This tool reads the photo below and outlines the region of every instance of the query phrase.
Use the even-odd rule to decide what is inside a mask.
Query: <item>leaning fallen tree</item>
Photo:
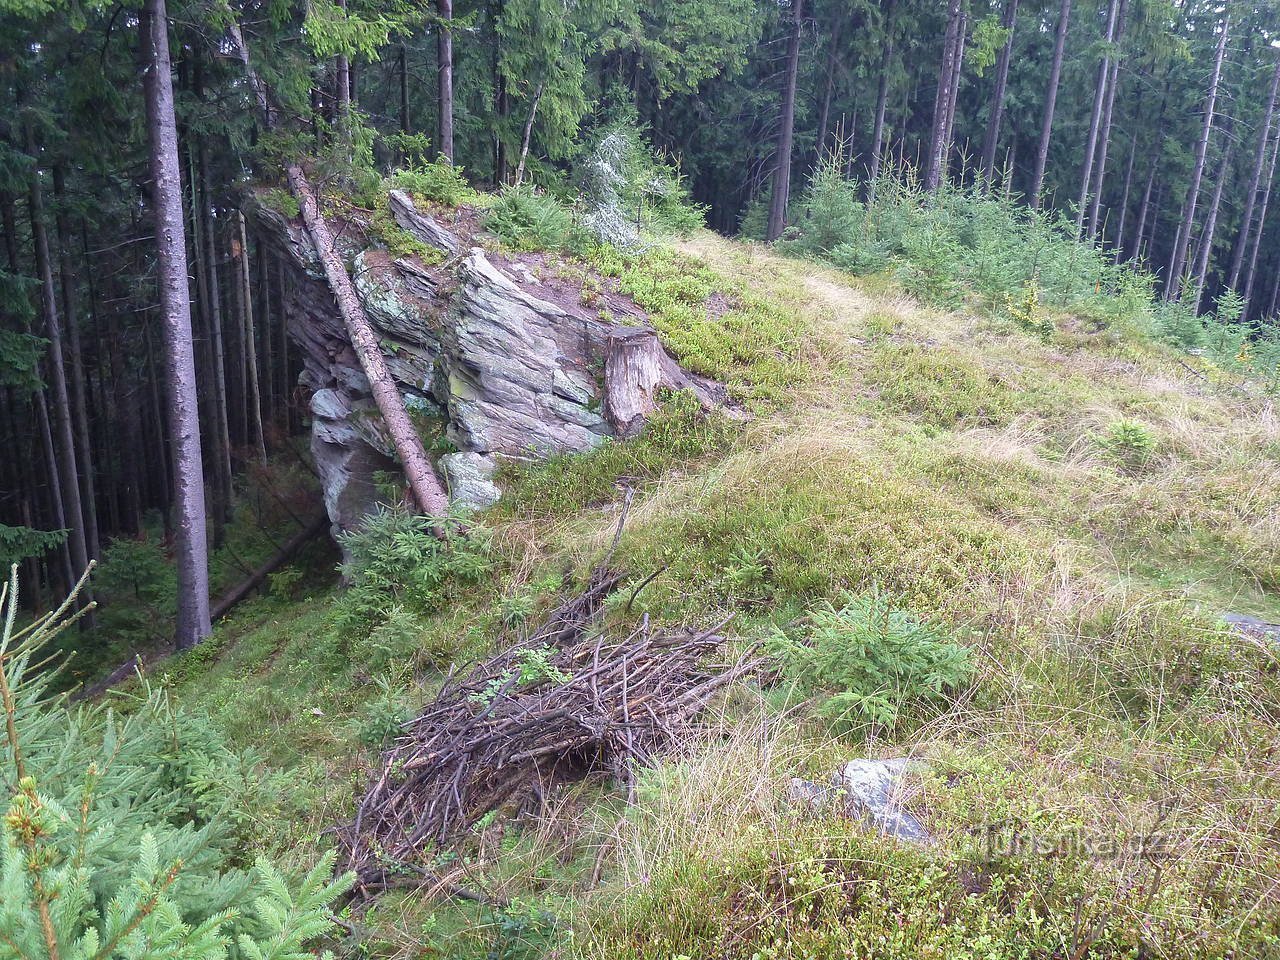
[[[434,517],[448,514],[448,498],[414,427],[380,349],[377,336],[336,247],[335,239],[319,206],[315,191],[300,163],[292,162],[286,166],[286,177],[291,193],[298,203],[303,221],[323,267],[324,273],[363,371],[370,384],[370,390],[402,464],[407,482],[420,509]],[[239,24],[232,21],[229,31],[235,53],[243,66],[267,128],[271,126],[272,109],[266,88],[253,67]]]
[[[537,807],[552,786],[592,775],[607,775],[630,788],[635,769],[678,744],[715,693],[760,667],[753,650],[726,658],[721,623],[708,629],[650,630],[648,623],[617,641],[590,629],[605,596],[621,581],[619,576],[598,570],[586,592],[561,605],[534,634],[446,685],[421,715],[404,725],[401,737],[383,756],[380,772],[360,802],[355,819],[338,832],[345,862],[370,889],[386,885],[388,876],[398,871],[410,880],[421,876],[435,849],[458,838],[488,813],[502,809],[515,813]]]

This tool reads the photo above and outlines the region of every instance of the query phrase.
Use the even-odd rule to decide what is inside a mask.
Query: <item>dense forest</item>
[[[1280,6],[1271,0],[479,0],[0,0],[0,447],[1,687],[11,801],[0,851],[0,960],[298,959],[322,937],[364,956],[820,956],[895,923],[934,949],[897,944],[886,956],[956,956],[997,927],[989,957],[1111,957],[1274,949],[1279,935],[1265,802],[1273,796],[1274,642],[1276,616],[1276,396],[1280,381]],[[525,876],[498,875],[487,832],[516,796],[521,816],[545,800],[539,778],[608,770],[632,809],[704,801],[661,756],[692,749],[706,705],[747,697],[772,737],[765,757],[741,737],[746,707],[712,738],[719,760],[782,774],[776,750],[826,764],[850,743],[918,747],[926,731],[976,757],[980,716],[999,719],[1012,774],[986,753],[930,792],[930,814],[963,833],[963,791],[1002,790],[1000,810],[1037,784],[1069,781],[1035,737],[1069,740],[1064,757],[1171,743],[1169,765],[1219,821],[1167,821],[1196,842],[1234,830],[1193,872],[1065,858],[1063,872],[942,873],[769,818],[776,850],[726,827],[742,858],[725,866],[707,836],[631,834],[604,799],[581,800],[591,839],[566,838],[549,880],[549,826],[497,840]],[[486,910],[483,924],[455,916],[458,954],[433,953],[437,918],[405,909],[422,931],[329,909],[411,886]],[[811,881],[811,899],[732,925],[746,893]],[[887,887],[889,908],[851,891],[852,920],[819,891],[866,882]],[[628,877],[618,914],[576,899],[613,876]],[[702,883],[717,906],[714,924],[673,908]],[[891,812],[884,831],[909,844],[928,833],[912,813]],[[1145,815],[1163,803],[1145,770],[1128,785]],[[432,758],[456,755],[436,799],[422,799]],[[841,855],[877,864],[874,877],[831,876]],[[1224,614],[1250,648],[1217,646]],[[650,904],[645,888],[655,846],[666,857]],[[571,908],[538,899],[563,880]],[[791,854],[814,873],[771,874]],[[98,698],[124,684],[120,716]],[[1098,659],[1084,670],[1063,636]],[[140,666],[170,663],[156,687]],[[1211,749],[1195,730],[1229,728]]]

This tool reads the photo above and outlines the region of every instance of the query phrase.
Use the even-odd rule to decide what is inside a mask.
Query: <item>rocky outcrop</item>
[[[445,264],[427,266],[416,258],[395,258],[379,247],[339,238],[360,299],[380,338],[389,371],[422,432],[443,436],[459,453],[440,458],[456,506],[482,510],[500,494],[493,478],[499,457],[542,457],[553,453],[586,451],[609,437],[632,435],[655,408],[657,391],[663,387],[692,389],[707,407],[724,399],[720,386],[682,371],[635,305],[611,294],[608,313],[587,307],[563,284],[542,281],[530,264],[470,246],[454,231],[397,191],[391,194],[391,214],[399,226],[444,255]],[[352,527],[378,499],[375,473],[396,470],[393,449],[371,400],[369,384],[352,349],[314,250],[301,224],[262,204],[257,211],[258,230],[284,259],[288,280],[283,294],[287,329],[303,356],[302,386],[310,392],[312,449],[335,533]]]

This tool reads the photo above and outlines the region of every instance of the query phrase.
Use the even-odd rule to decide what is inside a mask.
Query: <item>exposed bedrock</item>
[[[449,258],[441,265],[425,266],[417,259],[393,258],[385,249],[352,245],[343,251],[363,304],[380,337],[389,370],[409,410],[425,432],[442,434],[459,453],[442,457],[438,469],[457,505],[474,510],[489,505],[499,493],[493,480],[497,459],[585,451],[609,437],[633,435],[655,408],[658,389],[691,388],[707,407],[724,401],[721,386],[685,372],[665,350],[639,307],[610,293],[608,315],[625,322],[606,321],[558,284],[543,283],[525,262],[466,246],[457,234],[395,190],[390,199],[396,223]],[[375,473],[397,470],[394,455],[314,251],[300,224],[263,205],[257,210],[258,227],[286,264],[284,307],[288,333],[301,350],[304,368],[299,381],[311,397],[312,447],[334,533],[351,528],[378,501]]]

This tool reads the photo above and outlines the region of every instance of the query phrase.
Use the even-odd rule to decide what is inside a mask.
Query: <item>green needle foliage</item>
[[[968,649],[952,641],[943,630],[899,609],[877,591],[864,596],[847,596],[839,608],[826,600],[809,610],[800,631],[776,631],[766,646],[778,660],[784,678],[794,691],[813,699],[819,713],[843,727],[871,723],[891,729],[898,726],[909,709],[943,701],[970,680],[973,670]]]
[[[16,566],[0,592],[0,696],[7,728],[1,765],[8,796],[0,833],[0,960],[223,960],[234,951],[251,960],[302,960],[313,956],[308,946],[332,927],[328,906],[351,885],[348,877],[332,880],[334,857],[329,853],[296,885],[263,857],[248,871],[237,865],[238,837],[233,808],[254,798],[195,791],[193,771],[204,763],[206,786],[220,781],[207,776],[208,762],[229,764],[235,756],[216,744],[199,745],[202,726],[172,709],[164,692],[149,690],[126,715],[95,705],[73,707],[49,691],[53,672],[40,652],[79,615],[70,612],[88,574],[60,608],[22,628],[17,625],[18,584]]]

